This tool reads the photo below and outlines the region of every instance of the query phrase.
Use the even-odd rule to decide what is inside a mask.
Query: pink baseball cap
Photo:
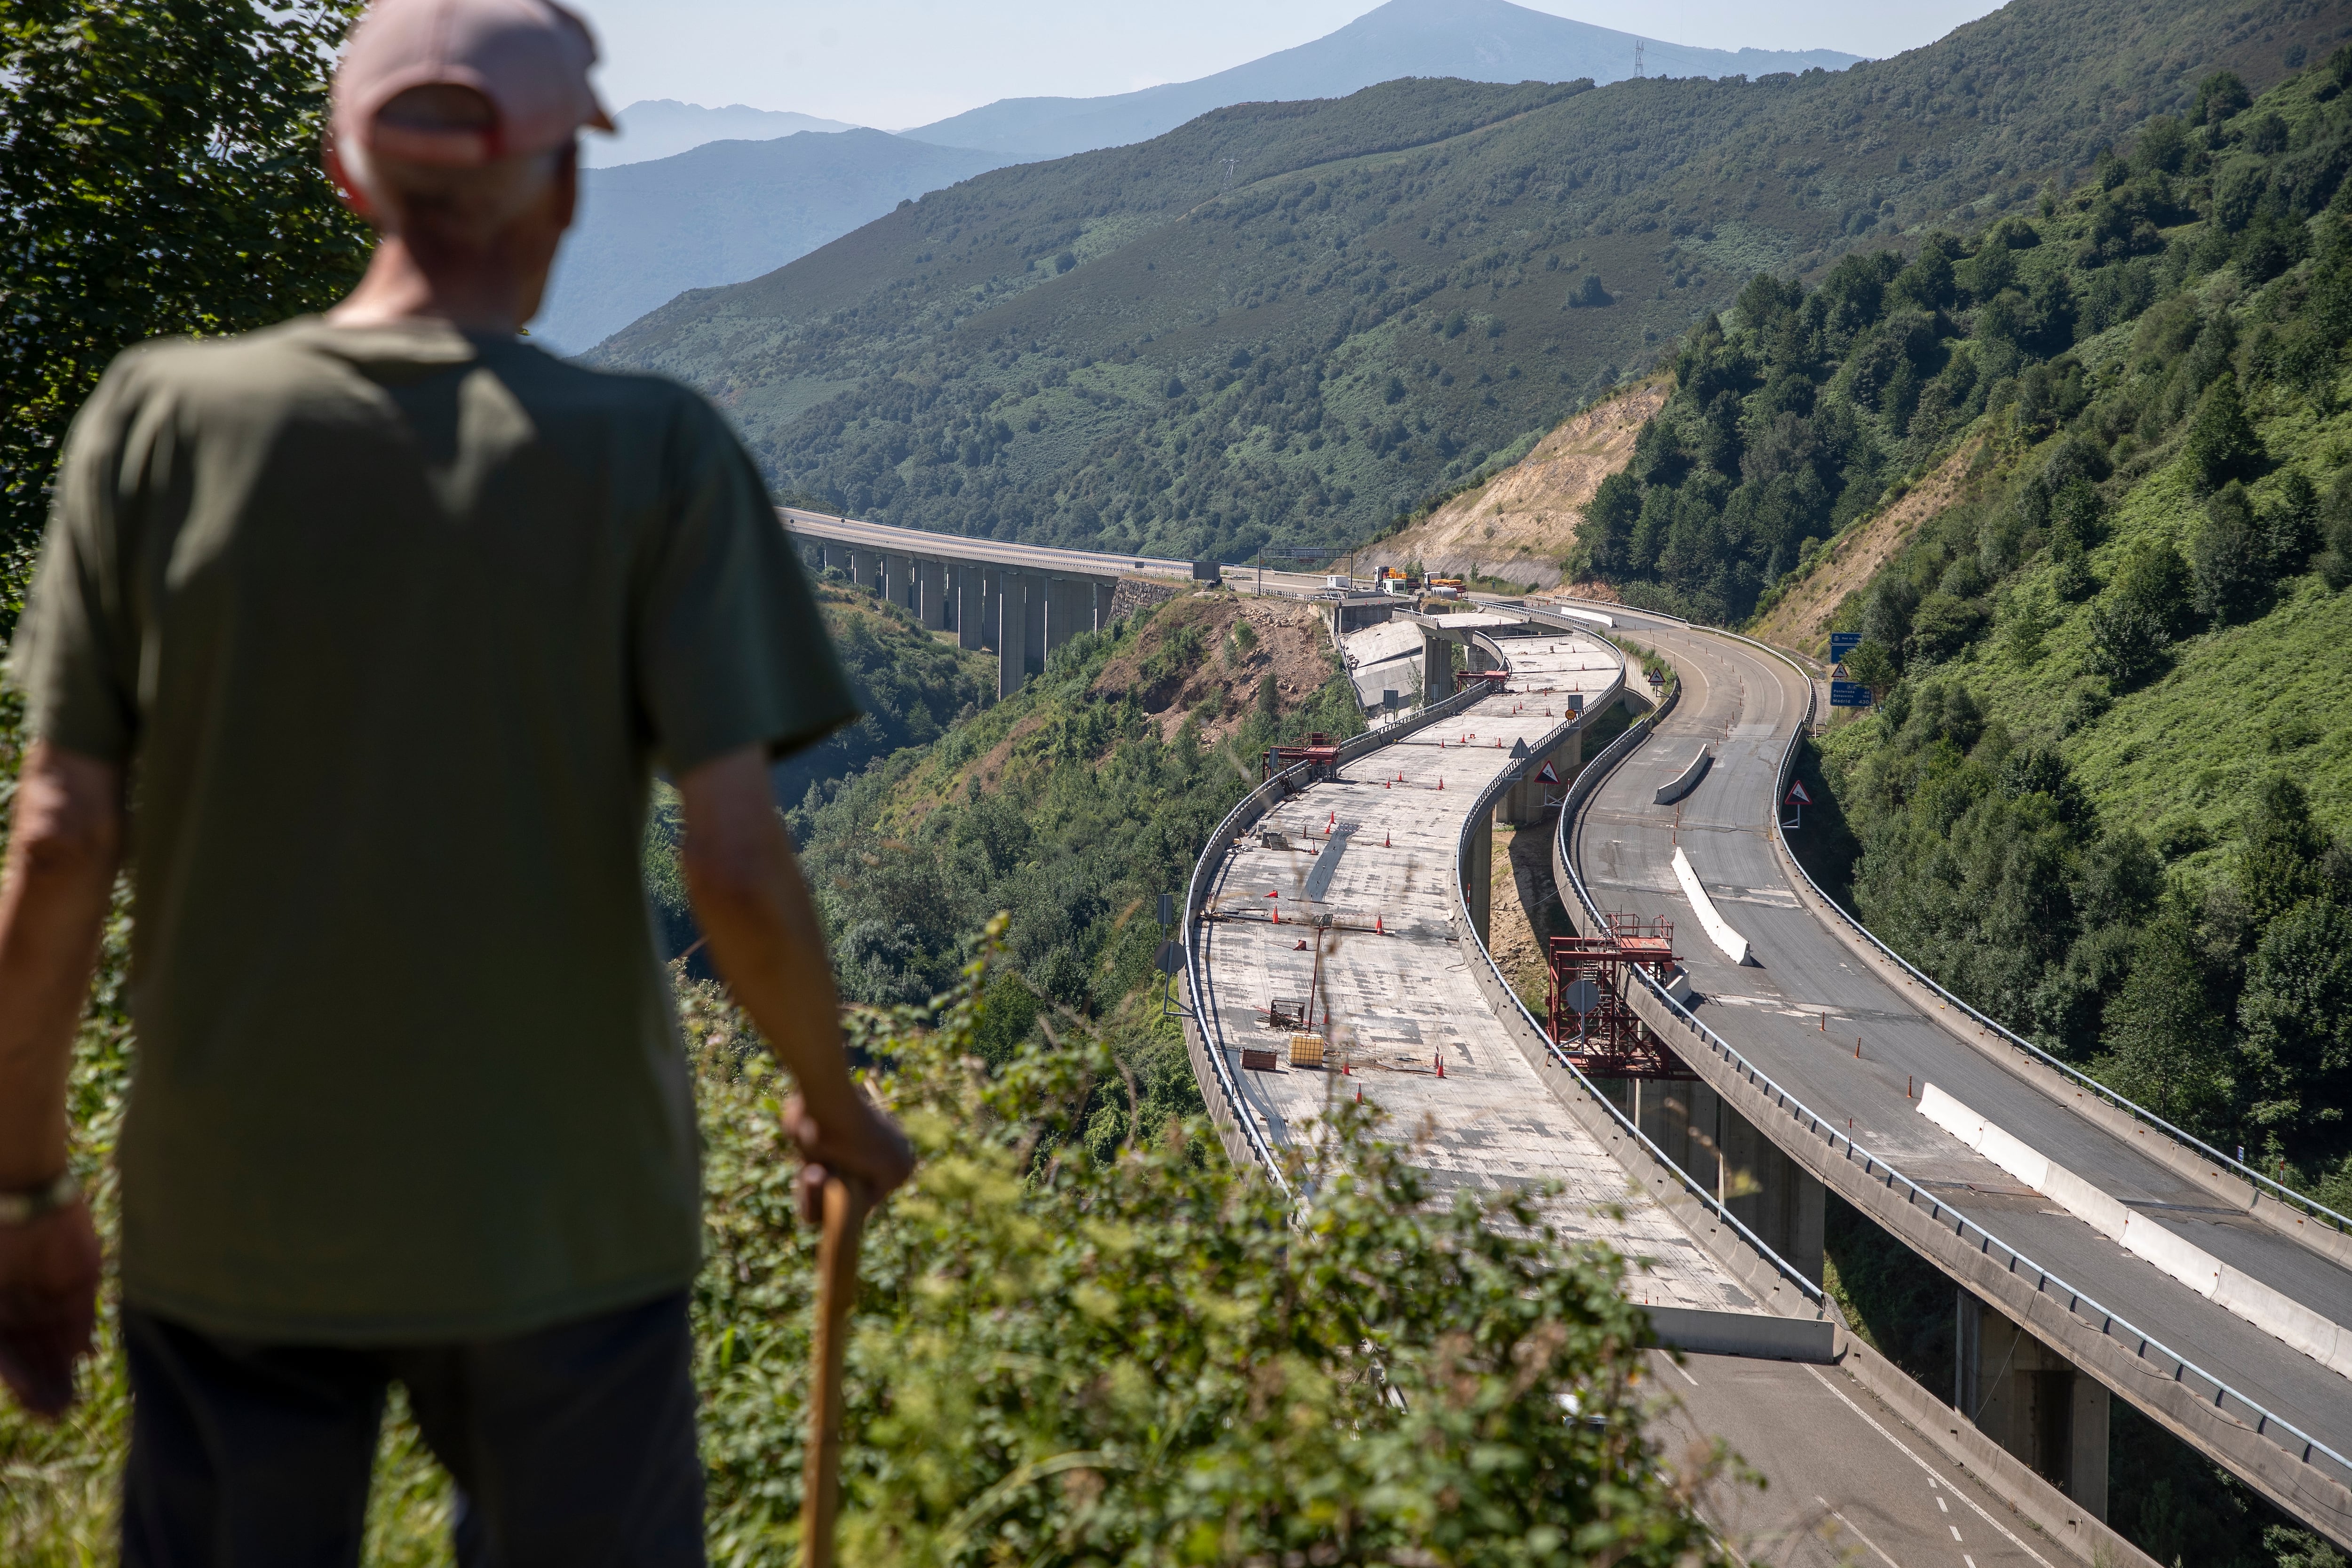
[[[587,79],[598,50],[585,22],[551,0],[373,0],[354,27],[334,76],[331,121],[338,144],[423,163],[462,167],[555,149],[584,127],[611,132],[614,127]],[[459,85],[480,92],[493,107],[496,121],[488,129],[429,129],[379,121],[381,110],[402,91],[431,85]]]

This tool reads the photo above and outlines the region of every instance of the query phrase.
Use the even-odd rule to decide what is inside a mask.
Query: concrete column
[[[987,639],[987,616],[982,568],[959,563],[950,568],[950,585],[954,600],[954,623],[960,649],[976,650],[985,646]]]
[[[1044,575],[1032,573],[1021,574],[1023,612],[1017,622],[1011,618],[1012,593],[1008,585],[1006,641],[1012,641],[1012,628],[1016,625],[1021,628],[1022,668],[1025,675],[1042,674],[1047,651],[1045,641],[1049,581]]]
[[[1434,704],[1452,695],[1454,689],[1451,651],[1446,640],[1423,630],[1423,705]]]
[[[1021,689],[1026,679],[1023,628],[1025,621],[1024,580],[1020,574],[1000,570],[993,573],[992,613],[991,618],[996,629],[996,651],[998,656],[1000,700]]]
[[[1471,833],[1465,882],[1471,921],[1482,942],[1490,938],[1494,846],[1494,819],[1491,812],[1482,816]]]
[[[1092,628],[1097,632],[1107,629],[1111,623],[1116,584],[1112,583],[1097,581],[1093,585]]]
[[[1091,629],[1092,596],[1086,583],[1081,579],[1058,576],[1046,579],[1044,648],[1048,653],[1066,645],[1076,634]]]
[[[1472,671],[1478,671],[1498,667],[1486,647],[1474,639],[1465,644],[1465,668]]]
[[[2105,1519],[2107,1503],[2108,1396],[2104,1387],[2074,1371],[2065,1359],[1963,1289],[1958,1294],[1956,1382],[1960,1411],[2013,1456],[2063,1489],[2088,1512]]]
[[[919,560],[914,563],[914,574],[919,598],[918,614],[921,625],[928,629],[942,630],[948,627],[950,608],[945,589],[945,569],[942,563],[935,560]]]
[[[879,558],[870,550],[859,549],[850,552],[850,574],[853,581],[860,586],[878,590]]]
[[[2105,1385],[2079,1373],[2074,1376],[2067,1495],[2084,1510],[2104,1522],[2107,1520],[2110,1394]]]

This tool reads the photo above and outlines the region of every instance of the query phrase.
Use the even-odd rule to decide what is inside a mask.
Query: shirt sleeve
[[[116,479],[124,469],[124,365],[119,360],[74,420],[65,442],[49,521],[27,605],[10,649],[7,678],[26,697],[31,732],[64,750],[112,763],[127,763],[137,742],[137,638],[120,570],[121,507]]]
[[[671,510],[658,538],[637,611],[635,641],[639,689],[660,762],[674,778],[725,752],[757,744],[772,758],[812,742],[859,717],[856,705],[794,551],[754,465],[714,409],[689,395],[673,423]]]

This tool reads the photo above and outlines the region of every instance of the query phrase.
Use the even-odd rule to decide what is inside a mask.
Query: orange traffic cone
[[[1376,913],[1375,929],[1376,934],[1384,934],[1384,926],[1382,917]]]
[[[1444,1078],[1445,1074],[1442,1053],[1438,1053],[1433,1058],[1435,1067],[1435,1076],[1441,1079]]]
[[[1436,787],[1439,791],[1443,791],[1444,787],[1442,776],[1438,779]]]

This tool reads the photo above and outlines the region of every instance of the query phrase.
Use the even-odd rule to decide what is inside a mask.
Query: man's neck
[[[513,335],[539,303],[543,278],[527,278],[519,267],[493,265],[426,268],[399,235],[388,235],[380,242],[358,287],[325,315],[330,323],[346,327],[373,327],[420,321],[444,322],[463,331],[501,335]]]

